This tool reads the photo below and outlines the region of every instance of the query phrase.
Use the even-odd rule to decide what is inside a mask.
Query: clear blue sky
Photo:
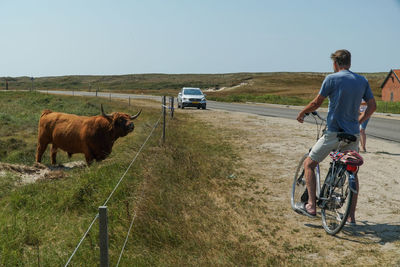
[[[352,52],[353,59],[352,70],[356,72],[385,72],[393,68],[400,68],[400,0],[302,0],[196,0],[128,0],[122,1],[94,0],[0,0],[0,76],[40,76],[154,73],[210,73],[295,71],[331,72],[330,53],[338,49],[346,48]]]

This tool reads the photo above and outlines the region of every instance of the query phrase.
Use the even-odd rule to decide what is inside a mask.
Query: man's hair
[[[339,67],[343,67],[350,66],[351,64],[351,54],[348,50],[342,49],[341,50],[337,50],[337,51],[331,54],[331,59],[336,62],[339,66]]]

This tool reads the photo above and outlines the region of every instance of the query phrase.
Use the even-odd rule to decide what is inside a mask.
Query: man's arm
[[[361,113],[359,117],[359,121],[360,125],[362,123],[369,118],[375,112],[376,108],[376,102],[374,98],[372,98],[366,102],[367,104],[367,110],[366,108],[365,112]]]
[[[325,98],[325,97],[319,94],[298,114],[297,119],[300,123],[304,123],[304,119],[305,113],[310,113],[318,109],[322,104]]]

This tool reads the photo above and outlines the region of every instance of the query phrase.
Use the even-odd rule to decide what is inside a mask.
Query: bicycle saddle
[[[348,143],[353,142],[355,142],[357,139],[358,138],[354,135],[342,132],[337,134],[337,139],[338,137],[339,141],[343,141],[342,140]]]

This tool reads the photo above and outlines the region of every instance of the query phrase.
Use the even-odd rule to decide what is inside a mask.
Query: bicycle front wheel
[[[294,177],[291,193],[291,206],[294,211],[297,211],[296,207],[295,209],[295,204],[299,202],[307,202],[308,200],[308,192],[306,186],[306,181],[304,175],[304,162],[308,155],[308,153],[304,155],[303,155],[298,164]]]
[[[331,235],[335,235],[342,229],[346,222],[349,215],[353,196],[353,193],[350,189],[349,184],[349,174],[346,170],[339,175],[336,175],[330,184],[324,183],[321,192],[320,204],[323,226],[326,232]]]

